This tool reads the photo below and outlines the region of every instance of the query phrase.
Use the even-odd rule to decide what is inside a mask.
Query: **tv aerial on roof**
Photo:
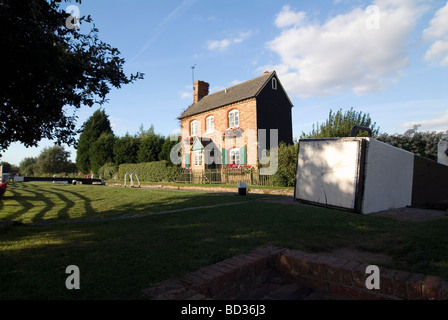
[[[193,91],[195,89],[194,84],[195,80],[194,76],[194,72],[196,65],[196,64],[190,68],[192,68],[192,73],[193,87]]]

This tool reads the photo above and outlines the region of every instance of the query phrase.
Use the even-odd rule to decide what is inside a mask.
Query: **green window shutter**
[[[228,164],[227,151],[224,147],[222,150],[222,166],[226,166]]]
[[[190,154],[186,154],[185,157],[185,167],[190,167]]]
[[[244,146],[240,148],[240,164],[242,165],[246,165],[247,163],[247,146]]]

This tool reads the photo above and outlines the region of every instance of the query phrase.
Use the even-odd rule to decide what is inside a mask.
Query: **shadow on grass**
[[[76,203],[75,202],[71,200],[60,192],[56,192],[48,190],[45,191],[52,194],[53,194],[59,198],[65,205],[64,207],[58,210],[57,215],[58,219],[70,219],[69,210],[74,207]]]
[[[249,195],[245,197],[227,193],[208,193],[181,191],[114,188],[100,189],[105,187],[100,186],[92,187],[88,186],[54,185],[42,185],[22,184],[19,190],[10,189],[11,194],[5,206],[10,205],[10,213],[4,213],[1,218],[9,220],[16,220],[22,218],[22,222],[61,221],[83,219],[111,218],[142,215],[181,209],[218,205],[236,202],[244,202],[261,198],[266,198],[266,195]]]
[[[239,197],[235,195],[223,194],[203,194],[198,193],[193,196],[187,192],[175,191],[171,191],[172,197],[164,197],[157,199],[151,199],[151,201],[133,202],[129,202],[125,204],[117,205],[112,209],[102,212],[102,216],[110,217],[123,216],[135,216],[156,213],[160,213],[188,209],[195,211],[205,207],[206,210],[211,211],[216,207],[231,205],[236,205],[246,203],[250,201],[254,201],[263,197],[259,195],[249,195],[245,197]]]
[[[63,192],[70,194],[80,199],[83,203],[85,214],[86,215],[95,211],[92,207],[92,200],[78,192],[70,191],[65,189]],[[70,201],[70,206],[65,208],[64,208],[63,212],[67,213],[66,214],[66,218],[69,218],[68,211],[70,208],[75,206],[75,202],[70,200],[66,197],[60,193],[59,192],[59,196],[61,200],[66,201]],[[59,214],[58,212],[58,217],[62,218]]]
[[[445,232],[447,224],[433,223],[418,225],[394,221],[386,218],[362,216],[350,213],[326,209],[254,202],[209,209],[200,209],[165,215],[158,215],[144,218],[96,223],[60,225],[49,227],[26,226],[0,231],[0,276],[2,280],[0,299],[130,299],[143,289],[164,280],[184,274],[242,253],[248,253],[258,247],[270,245],[310,252],[324,248],[328,250],[344,246],[382,247],[396,259],[411,262],[416,253],[425,254],[426,261],[434,261],[442,267],[430,270],[448,276],[448,266],[443,269],[442,265],[448,263]],[[80,268],[82,290],[66,290],[64,284],[67,277],[64,267],[75,264]],[[405,269],[415,270],[416,265],[404,265]],[[432,234],[439,238],[428,241]],[[198,202],[202,196],[194,197]]]
[[[35,214],[31,220],[35,222],[43,220],[44,216],[49,212],[55,207],[55,203],[48,198],[42,193],[30,190],[28,191],[35,195],[34,199],[39,199],[39,201],[42,201],[45,205],[40,211]]]
[[[7,190],[13,195],[4,198],[4,201],[11,199],[9,198],[13,199],[19,203],[22,207],[22,209],[16,212],[12,213],[9,214],[5,216],[5,220],[15,220],[19,218],[22,215],[26,213],[33,208],[33,204],[28,200],[36,200],[32,197],[24,196],[23,194],[16,192],[14,189],[10,188]],[[3,205],[3,200],[2,203]]]
[[[21,210],[6,216],[6,220],[14,220],[18,219],[23,215],[29,213],[30,210],[37,206],[31,202],[34,201],[43,202],[44,206],[29,219],[34,222],[42,221],[47,213],[51,212],[55,207],[56,205],[46,194],[53,194],[60,198],[63,201],[67,203],[66,206],[58,211],[58,216],[68,218],[68,215],[64,215],[70,207],[75,203],[59,193],[48,190],[45,190],[45,194],[29,188],[27,188],[26,191],[30,195],[24,195],[23,193],[19,193],[14,190],[11,190],[12,196],[13,199],[18,202],[19,205],[23,207]]]
[[[10,187],[8,191],[12,194],[4,200],[14,200],[22,207],[19,211],[13,212],[4,216],[4,220],[17,220],[25,214],[29,214],[29,212],[37,207],[36,203],[39,203],[40,208],[42,202],[44,204],[41,209],[30,217],[28,219],[34,222],[38,222],[44,220],[46,214],[49,213],[56,216],[54,217],[59,220],[70,219],[69,211],[76,205],[76,202],[70,199],[62,193],[66,192],[83,201],[86,212],[92,212],[93,210],[91,206],[91,200],[77,192],[62,190],[55,191],[52,189],[47,187],[44,192],[40,192],[31,186],[24,184],[19,187],[25,192],[18,192]],[[56,212],[52,212],[55,208],[55,207],[61,203],[65,205]],[[53,195],[60,199],[56,204],[48,195]],[[3,201],[1,201],[2,207],[4,206]]]

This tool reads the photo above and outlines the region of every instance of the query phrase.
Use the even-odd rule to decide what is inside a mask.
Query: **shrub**
[[[118,171],[118,167],[116,167],[114,163],[105,163],[98,171],[99,177],[106,180],[117,180],[118,176],[117,177]]]
[[[408,130],[403,134],[395,134],[391,135],[385,134],[381,134],[377,139],[381,141],[389,144],[396,147],[406,150],[415,154],[422,157],[437,161],[438,155],[438,143],[448,139],[448,131],[442,132],[431,131],[423,132],[418,132],[419,125],[415,125],[413,129]]]
[[[118,171],[118,179],[124,179],[125,173],[135,173],[138,177],[140,181],[157,182],[171,182],[176,181],[180,174],[180,169],[176,166],[169,166],[168,161],[164,160],[164,161],[153,162],[134,164],[123,164],[119,166]]]
[[[278,147],[278,168],[277,172],[273,175],[272,180],[274,186],[285,187],[293,187],[295,184],[297,165],[298,147],[299,145],[298,142],[293,145],[287,145],[284,143],[280,143]],[[268,155],[272,154],[268,151]],[[269,166],[269,164],[264,166]]]

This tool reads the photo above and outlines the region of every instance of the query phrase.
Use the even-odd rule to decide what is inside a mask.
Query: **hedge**
[[[114,179],[115,180],[117,179],[117,175],[118,167],[117,167],[112,163],[105,163],[98,171],[99,177],[104,179],[106,180],[110,180]]]
[[[180,169],[176,166],[169,165],[167,161],[163,161],[134,164],[123,164],[119,166],[118,171],[118,179],[123,180],[126,173],[130,174],[135,173],[138,177],[140,181],[155,182],[173,182],[177,180],[180,174]]]

